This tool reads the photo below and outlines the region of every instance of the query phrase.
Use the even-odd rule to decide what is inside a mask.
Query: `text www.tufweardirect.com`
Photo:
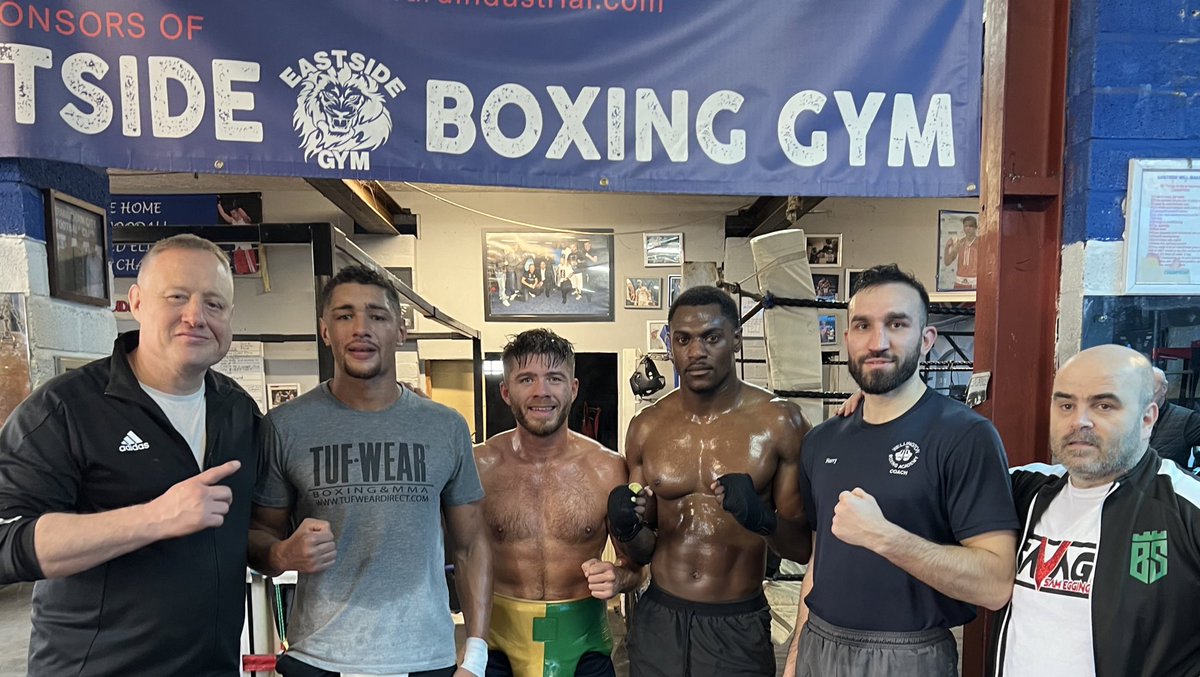
[[[595,10],[630,13],[663,13],[665,0],[408,0],[409,3],[432,4],[493,9],[556,10]]]

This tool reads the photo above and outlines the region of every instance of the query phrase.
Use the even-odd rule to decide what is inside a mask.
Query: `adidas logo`
[[[139,451],[149,449],[149,444],[145,442],[131,430],[125,436],[119,448],[119,452],[128,452]]]

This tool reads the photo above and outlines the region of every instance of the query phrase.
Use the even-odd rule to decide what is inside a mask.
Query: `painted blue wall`
[[[0,158],[0,235],[24,235],[45,242],[45,226],[43,189],[51,188],[106,209],[109,201],[109,182],[106,173],[101,169],[60,162],[18,158]]]
[[[1124,229],[1121,201],[1126,192],[1129,158],[1200,158],[1200,0],[1073,0],[1072,8],[1068,82],[1065,179],[1064,245],[1085,240],[1122,240]]]

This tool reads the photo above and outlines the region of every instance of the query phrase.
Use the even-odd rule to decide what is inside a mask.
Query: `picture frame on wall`
[[[841,267],[843,259],[842,240],[842,234],[816,234],[810,235],[806,234],[806,243],[807,257],[811,268],[828,268]]]
[[[836,273],[814,273],[812,276],[814,287],[816,300],[820,301],[835,302],[839,300],[839,292],[841,285],[841,276]]]
[[[937,266],[936,292],[974,292],[976,288],[979,257],[978,212],[938,210]]]
[[[300,385],[296,383],[286,383],[282,384],[267,384],[268,396],[268,404],[270,408],[274,408],[299,396],[300,392]]]
[[[668,322],[665,320],[652,320],[647,322],[647,352],[663,352],[670,353],[669,334]]]
[[[484,301],[484,321],[537,322],[612,321],[614,317],[613,250],[612,230],[581,230],[568,232],[488,231],[483,233]]]
[[[46,235],[50,296],[57,298],[107,308],[111,303],[111,293],[109,285],[109,258],[107,242],[106,211],[102,208],[53,189],[46,189],[44,193],[46,217]]]
[[[644,267],[666,267],[681,266],[683,262],[683,233],[643,233],[644,255]]]
[[[865,269],[861,268],[847,268],[844,272],[845,276],[844,293],[844,298],[848,301],[853,292],[856,285],[861,274]]]
[[[820,345],[825,346],[837,345],[837,326],[836,315],[828,315],[820,314],[818,318]]]
[[[625,295],[624,308],[629,309],[662,309],[662,278],[628,277],[625,280]]]
[[[682,275],[668,275],[667,280],[668,293],[667,304],[668,308],[673,304],[682,291]]]

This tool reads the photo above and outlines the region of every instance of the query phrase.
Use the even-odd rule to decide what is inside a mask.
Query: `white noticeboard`
[[[268,411],[265,389],[263,346],[261,342],[253,341],[232,341],[226,357],[214,366],[213,369],[235,380],[256,402],[261,412]]]
[[[1126,217],[1125,292],[1131,294],[1200,295],[1200,159],[1181,159],[1159,160],[1131,159],[1130,163]]]

